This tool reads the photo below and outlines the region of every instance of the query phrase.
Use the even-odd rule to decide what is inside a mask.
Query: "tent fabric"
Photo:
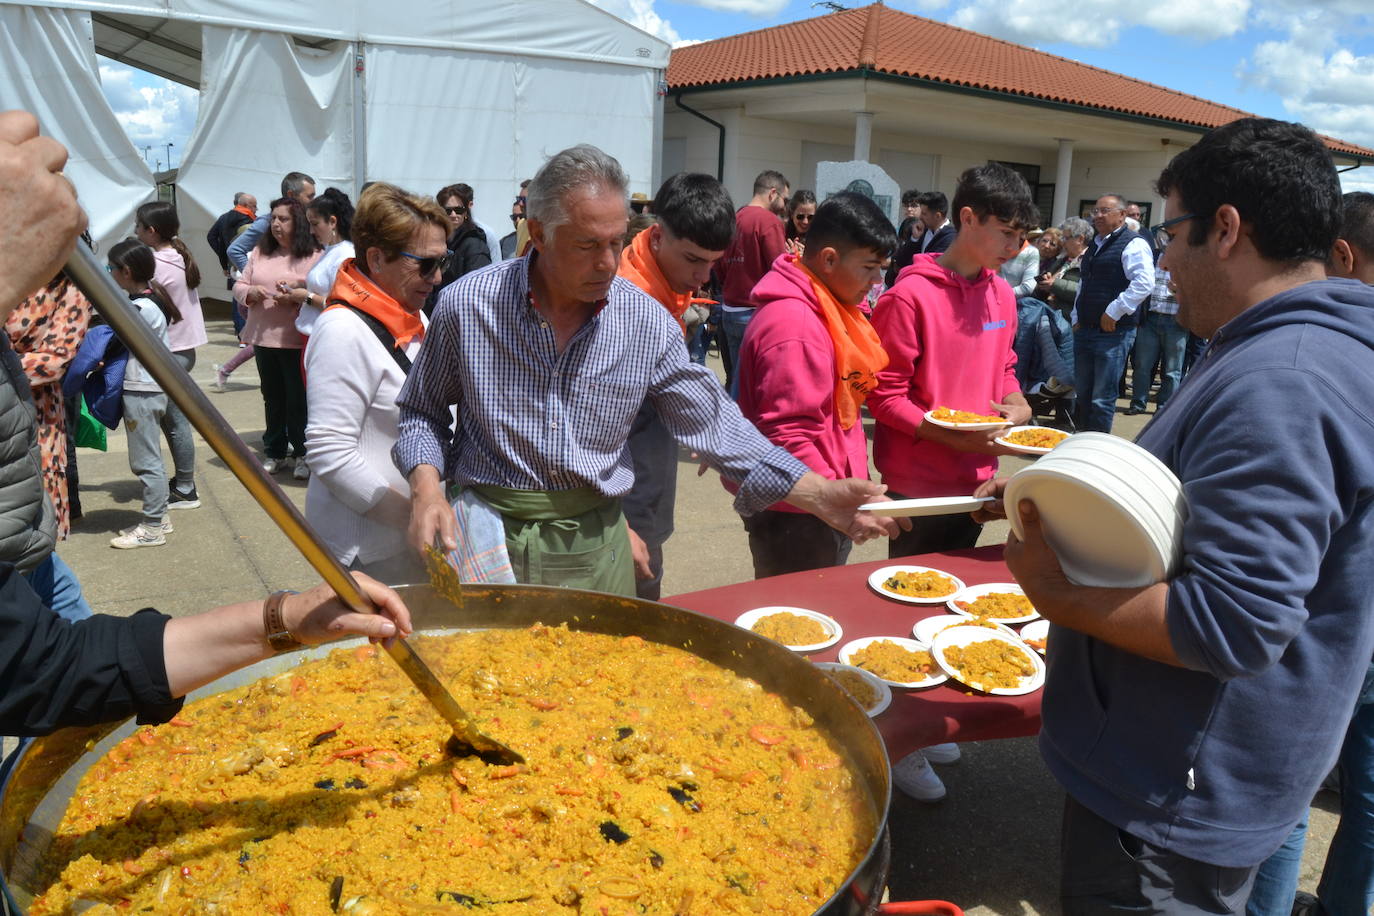
[[[670,46],[582,0],[522,0],[516,16],[509,5],[471,0],[397,0],[328,4],[249,0],[50,0],[38,7],[0,0],[7,54],[0,64],[0,98],[18,100],[88,165],[78,186],[104,233],[116,237],[132,228],[132,210],[153,193],[151,176],[100,95],[92,38],[118,24],[121,35],[149,35],[144,43],[165,67],[169,45],[200,67],[201,101],[197,126],[183,154],[176,184],[183,239],[211,278],[217,261],[204,242],[204,233],[240,190],[252,192],[263,208],[278,195],[281,176],[295,169],[314,176],[319,191],[334,184],[355,199],[364,181],[385,180],[426,195],[458,180],[474,186],[476,217],[499,233],[509,225],[508,214],[519,180],[530,177],[550,154],[578,142],[594,143],[622,161],[635,190],[652,194],[658,89]],[[121,59],[138,65],[140,44],[121,43]],[[170,23],[176,42],[152,33]]]
[[[101,251],[128,233],[134,208],[154,195],[153,178],[147,165],[126,136],[102,94],[92,41],[90,16],[79,11],[0,5],[0,107],[26,109],[38,118],[42,131],[63,143],[70,153],[65,173],[73,182],[90,221],[90,233]]]

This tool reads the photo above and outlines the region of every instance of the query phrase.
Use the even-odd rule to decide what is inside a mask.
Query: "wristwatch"
[[[294,590],[278,590],[267,597],[263,609],[265,634],[270,646],[279,653],[304,647],[288,630],[282,617],[281,606],[287,596],[297,594]]]

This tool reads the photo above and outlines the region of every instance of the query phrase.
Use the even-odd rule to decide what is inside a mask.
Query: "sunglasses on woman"
[[[445,206],[444,209],[447,214],[454,215],[465,215],[469,212],[467,207],[461,206]]]
[[[441,267],[448,253],[440,255],[432,256],[422,256],[401,250],[401,255],[416,262],[418,270],[421,276],[428,276]]]

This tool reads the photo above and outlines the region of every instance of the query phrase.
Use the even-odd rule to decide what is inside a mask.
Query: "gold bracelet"
[[[264,603],[263,609],[265,634],[268,642],[274,651],[279,653],[304,647],[290,632],[284,622],[281,611],[281,607],[286,597],[298,593],[290,590],[280,590],[271,594]]]

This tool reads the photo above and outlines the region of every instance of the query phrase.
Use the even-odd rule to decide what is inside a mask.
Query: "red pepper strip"
[[[329,759],[342,759],[364,757],[378,750],[375,746],[357,746],[333,753]]]

